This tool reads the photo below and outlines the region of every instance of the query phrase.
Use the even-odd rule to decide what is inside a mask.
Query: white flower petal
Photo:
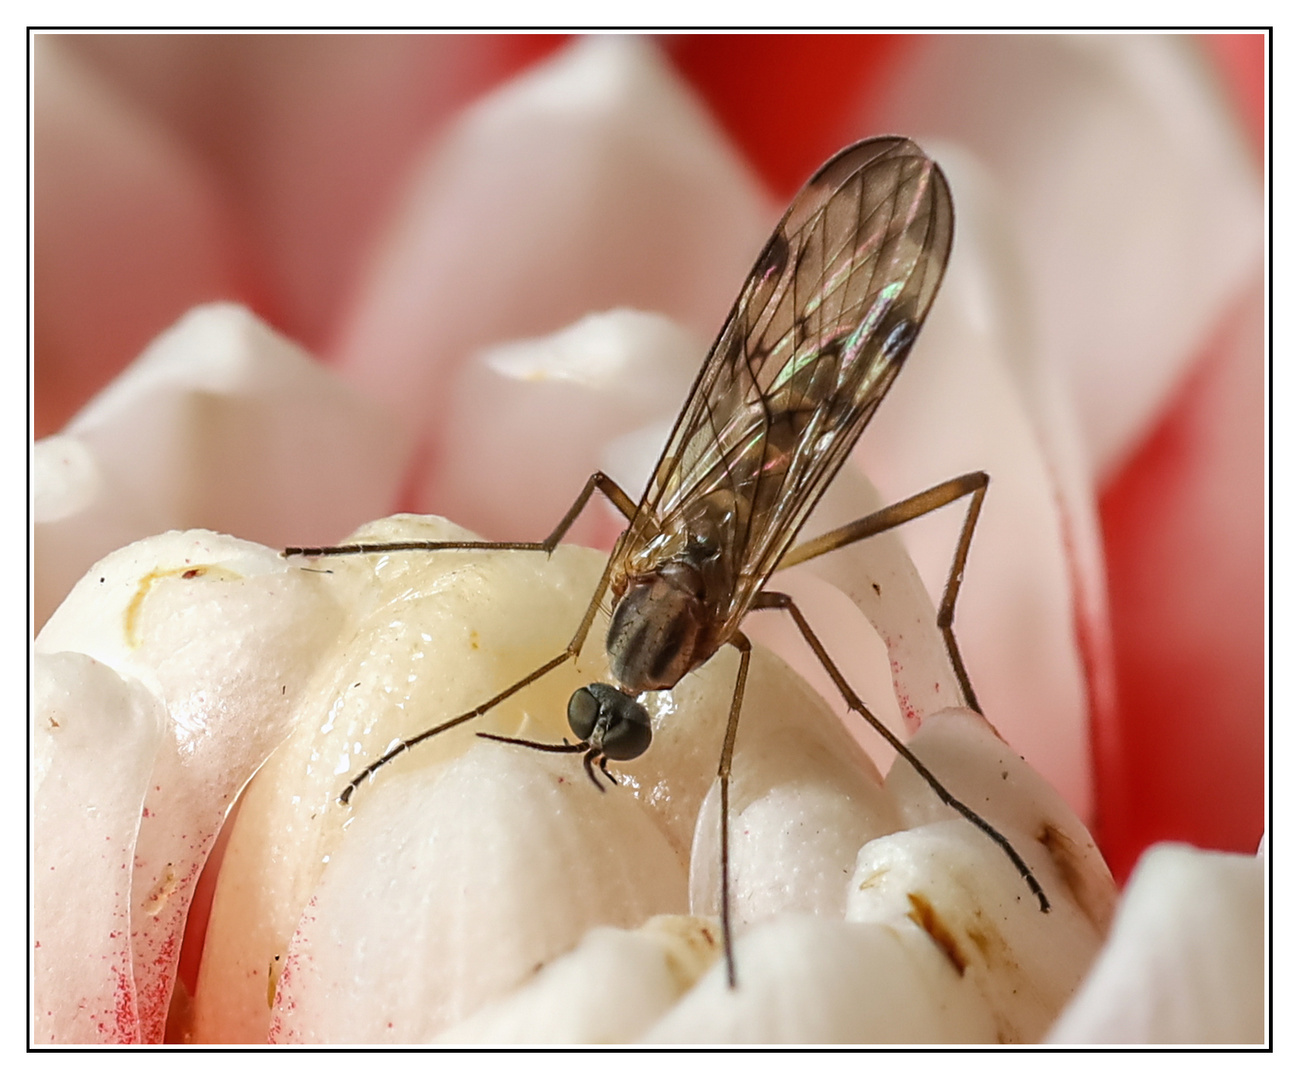
[[[705,352],[706,342],[666,317],[625,309],[587,316],[550,336],[494,346],[475,357],[459,373],[446,426],[446,445],[454,447],[458,467],[442,479],[438,505],[458,520],[473,521],[486,535],[533,539],[548,535],[600,461],[604,444],[661,416],[676,414]],[[635,500],[645,485],[646,475],[612,475]],[[578,529],[568,535],[569,542],[592,542],[601,537]],[[594,501],[608,511],[600,494]]]
[[[843,916],[845,892],[860,845],[897,827],[894,811],[878,787],[862,776],[850,791],[823,776],[777,785],[730,815],[731,923],[739,930],[779,913],[802,912],[829,917]],[[720,901],[719,798],[715,789],[702,807],[691,873],[692,911],[717,913]]]
[[[1163,844],[1150,849],[1141,859],[1124,893],[1110,938],[1083,986],[1049,1034],[1050,1042],[1082,1044],[1177,1043],[1258,1043],[1266,1040],[1266,949],[1265,858],[1198,851],[1185,845]]]
[[[843,916],[845,889],[858,849],[868,840],[900,828],[900,820],[870,759],[854,742],[838,719],[807,685],[793,678],[784,664],[760,649],[755,653],[748,678],[732,767],[730,794],[731,890],[733,925],[739,927],[781,912],[797,911],[830,916]],[[715,780],[699,811],[691,855],[691,910],[697,914],[718,914],[720,898],[720,790]],[[716,771],[733,678],[717,680],[718,697],[712,710],[700,712],[714,718],[710,728],[698,723],[676,736],[693,742],[711,781]]]
[[[72,436],[59,435],[40,440],[33,447],[32,475],[33,487],[33,516],[37,522],[50,523],[80,513],[94,500],[102,482],[94,455],[84,443]]]
[[[681,916],[657,916],[635,931],[603,926],[590,930],[577,948],[546,967],[516,993],[484,1009],[440,1035],[435,1042],[450,1044],[623,1044],[633,1042],[681,996],[717,958],[721,937],[715,921]]]
[[[960,708],[931,716],[908,746],[956,797],[1006,835],[1034,871],[1055,910],[1068,902],[1078,907],[1098,936],[1107,932],[1117,894],[1110,871],[1087,830],[1065,800],[977,714]],[[942,803],[927,782],[906,761],[896,760],[885,782],[908,826],[954,819],[956,813]],[[1002,877],[1018,888],[1025,903],[1036,911],[1038,906],[1025,883],[1017,881],[1017,870],[986,838],[978,841],[1003,862]]]
[[[919,930],[911,936],[879,924],[858,924],[803,915],[785,915],[754,928],[737,943],[737,988],[728,989],[722,966],[715,966],[642,1040],[651,1043],[697,1043],[900,1044],[995,1041],[996,1029],[990,1012],[971,983],[962,981],[947,960]]]
[[[129,541],[172,528],[206,526],[276,545],[337,536],[363,519],[390,510],[405,468],[407,439],[391,419],[350,391],[303,352],[239,307],[221,304],[195,309],[156,341],[113,383],[69,423],[62,441],[37,453],[48,465],[35,471],[36,520],[38,625],[94,560]],[[75,444],[78,462],[56,467]],[[75,499],[66,493],[75,482]]]
[[[231,804],[249,778],[290,730],[293,707],[325,641],[338,633],[342,618],[321,575],[294,574],[276,553],[255,544],[198,531],[168,534],[131,545],[98,562],[53,615],[35,642],[37,653],[79,652],[92,657],[153,691],[166,710],[167,732],[154,758],[133,858],[131,925],[142,1039],[160,1042],[169,1004],[184,925],[194,886]]]
[[[35,1038],[38,1043],[124,1043],[138,1041],[140,1031],[132,960],[131,919],[132,858],[147,788],[166,720],[160,701],[137,681],[122,677],[110,667],[78,653],[58,652],[33,656],[32,711],[33,791],[33,929],[35,941]]]
[[[1024,1043],[1039,1040],[1082,979],[1101,942],[1101,934],[1063,891],[1057,895],[1051,912],[1043,913],[1003,854],[965,822],[946,822],[910,829],[869,843],[862,850],[848,891],[847,920],[884,925],[902,935],[923,934],[966,984],[974,986],[995,1019],[995,1041]],[[1010,842],[1027,850],[1028,836],[1012,832]]]

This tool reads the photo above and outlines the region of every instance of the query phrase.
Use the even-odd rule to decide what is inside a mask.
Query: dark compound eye
[[[635,699],[625,697],[626,709],[610,727],[604,739],[603,752],[610,760],[630,760],[641,756],[650,746],[652,734],[648,713]]]
[[[630,760],[643,754],[650,745],[652,733],[648,713],[636,699],[610,685],[594,683],[573,692],[568,707],[568,717],[571,729],[576,736],[612,760]]]
[[[568,720],[572,731],[582,742],[590,742],[600,714],[600,704],[592,690],[600,684],[592,684],[592,687],[583,687],[575,690],[570,699],[567,710]]]

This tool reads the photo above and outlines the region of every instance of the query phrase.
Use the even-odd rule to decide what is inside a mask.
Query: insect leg
[[[288,547],[281,553],[285,557],[294,556],[325,557],[409,551],[480,550],[515,550],[552,552],[571,527],[598,488],[627,520],[631,521],[636,511],[636,505],[617,483],[598,470],[590,476],[582,491],[556,527],[543,541],[535,542],[459,541],[398,541],[373,543],[369,542],[321,547]]]
[[[967,495],[972,497],[957,545],[944,594],[938,610],[937,624],[943,637],[950,660],[968,706],[975,711],[981,711],[969,677],[963,662],[952,626],[955,613],[955,606],[976,524],[989,481],[985,472],[972,472],[947,481],[792,548],[778,564],[778,569],[784,569],[889,530],[949,504]]]
[[[402,740],[351,779],[338,797],[345,806],[359,785],[396,757],[428,739],[483,715],[563,663],[578,656],[594,621],[610,579],[613,566],[613,554],[607,562],[584,615],[574,636],[565,650],[479,706],[410,738]],[[628,497],[600,472],[592,476],[582,494],[547,542],[553,548],[598,485],[605,492],[604,483],[608,483],[624,500]],[[482,547],[486,545],[442,544],[442,548]],[[522,550],[551,550],[537,545]],[[622,509],[617,500],[611,495],[611,500]],[[511,545],[496,545],[507,548]]]
[[[467,712],[407,739],[402,740],[351,779],[337,799],[346,806],[358,786],[393,759],[424,741],[473,719],[479,717],[558,666],[574,654],[567,649],[486,702]]]
[[[614,786],[619,786],[620,782],[616,776],[610,772],[607,766],[607,759],[603,754],[595,761],[601,771],[611,782]]]
[[[951,808],[983,832],[1003,850],[1024,879],[1039,902],[1042,912],[1050,911],[1050,904],[1044,891],[1029,867],[1003,834],[981,816],[955,797],[903,742],[878,719],[870,711],[855,693],[833,661],[792,598],[785,593],[763,592],[758,595],[751,609],[783,609],[790,615],[806,641],[834,683],[849,707],[863,717],[927,783],[943,803]]]
[[[730,913],[729,797],[729,785],[734,748],[752,648],[750,641],[743,633],[735,632],[729,642],[739,651],[740,659],[718,770],[720,786],[720,822],[721,886],[720,909],[728,985],[733,990],[736,985],[736,976]]]

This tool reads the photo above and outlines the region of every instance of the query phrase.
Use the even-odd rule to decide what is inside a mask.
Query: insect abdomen
[[[630,580],[612,615],[606,645],[612,675],[626,691],[633,693],[670,688],[711,655],[706,632],[710,619],[703,600],[699,572],[685,562],[673,560],[659,570]]]

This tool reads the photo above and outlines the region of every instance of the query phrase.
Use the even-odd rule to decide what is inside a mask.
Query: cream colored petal
[[[1113,878],[1090,833],[1062,796],[1014,750],[1000,739],[986,720],[967,710],[949,710],[929,718],[908,746],[949,791],[996,828],[1020,838],[1012,843],[1037,875],[1054,909],[1064,903],[1074,903],[1098,935],[1104,935],[1112,917],[1117,894]],[[928,783],[906,762],[900,759],[893,764],[885,784],[906,824],[911,827],[955,819],[957,813],[943,804]],[[977,836],[972,826],[971,835],[1003,861],[1003,876],[1016,886],[1017,870],[987,839]],[[1027,906],[1039,908],[1023,882],[1017,886]]]
[[[326,580],[344,597],[350,620],[334,640],[318,650],[316,672],[295,704],[294,734],[258,775],[242,804],[218,882],[195,1002],[195,1039],[201,1042],[263,1042],[270,1019],[266,972],[276,956],[283,957],[348,816],[335,801],[350,778],[396,742],[479,705],[564,649],[580,620],[603,563],[599,553],[564,546],[550,557],[537,553],[428,552],[304,561],[294,571],[305,579]],[[570,665],[507,702],[488,719],[445,734],[400,757],[356,792],[351,805],[360,814],[383,785],[407,774],[435,771],[475,742],[475,730],[493,730],[557,743],[567,733],[564,708],[573,687],[600,674],[589,665],[585,676]],[[376,540],[419,539],[453,541],[473,536],[443,520],[400,516],[370,525],[356,536]],[[564,758],[583,782],[581,764]]]
[[[825,703],[778,659],[759,649],[755,653],[747,682],[731,773],[730,832],[732,918],[737,929],[775,914],[794,911],[829,916],[843,916],[845,889],[858,849],[870,839],[898,829],[901,823],[875,768]],[[715,780],[699,811],[691,854],[691,909],[697,914],[718,915],[720,900],[720,789]],[[696,729],[680,733],[695,742],[714,772],[735,676],[717,681],[722,694],[711,712],[717,735]]]
[[[1066,894],[1055,888],[1057,881],[1038,869],[1056,896],[1051,912],[1043,914],[1001,852],[964,822],[950,822],[914,828],[870,843],[862,849],[849,890],[848,921],[885,926],[904,936],[918,949],[921,941],[981,997],[995,1021],[995,1041],[1023,1043],[1040,1040],[1082,978],[1101,943],[1101,935]],[[1005,830],[1012,843],[1027,849],[1029,840],[1024,834]]]
[[[286,956],[271,1027],[272,1042],[422,1043],[517,985],[538,968],[573,948],[593,925],[635,926],[656,913],[685,912],[685,872],[662,834],[630,793],[615,788],[601,793],[565,761],[522,748],[480,741],[432,783],[417,775],[401,777],[370,794],[333,853]]]

